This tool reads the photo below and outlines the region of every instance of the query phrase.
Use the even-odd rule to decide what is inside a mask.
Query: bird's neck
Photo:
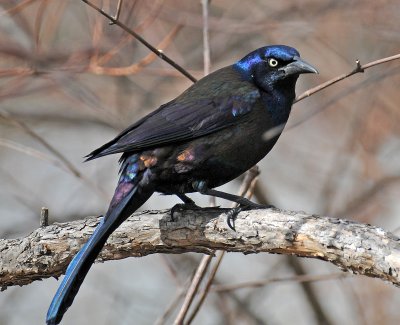
[[[281,81],[276,81],[272,79],[259,77],[256,76],[257,72],[252,71],[251,67],[258,58],[258,57],[251,58],[246,58],[234,63],[233,68],[238,71],[242,79],[253,83],[261,92],[261,94],[264,105],[274,121],[277,125],[286,123],[288,119],[295,96],[295,86],[298,76],[289,77]]]
[[[288,120],[291,109],[295,95],[294,87],[285,88],[285,87],[283,88],[274,89],[274,91],[261,91],[261,97],[265,108],[268,112],[276,125],[285,124]]]

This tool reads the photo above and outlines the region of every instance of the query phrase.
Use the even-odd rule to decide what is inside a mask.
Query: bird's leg
[[[176,195],[185,203],[181,204],[179,203],[175,205],[171,208],[171,218],[173,222],[174,220],[174,213],[179,210],[193,210],[200,209],[202,208],[197,205],[196,205],[194,201],[183,193],[176,193]]]
[[[204,193],[202,192],[200,193],[213,196],[228,200],[237,203],[241,206],[252,209],[256,209],[267,208],[270,206],[266,206],[255,203],[243,197],[236,195],[216,190],[212,189],[207,189]]]
[[[193,185],[194,189],[201,193],[201,194],[213,196],[228,200],[236,203],[240,206],[230,209],[227,214],[227,223],[229,227],[235,231],[234,222],[238,214],[242,211],[249,209],[262,209],[274,207],[271,205],[263,205],[255,203],[243,197],[224,192],[213,189],[209,189],[204,182],[195,182]]]
[[[186,195],[182,193],[177,193],[176,195],[185,203],[183,204],[195,205],[195,203],[191,198]]]
[[[255,203],[243,197],[236,195],[220,191],[214,189],[210,189],[204,186],[202,186],[197,189],[201,194],[213,196],[228,200],[234,202],[238,204],[243,208],[254,209],[260,209],[269,208],[272,206],[268,205],[263,205]]]

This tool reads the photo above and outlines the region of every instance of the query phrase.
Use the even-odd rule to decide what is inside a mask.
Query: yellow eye
[[[272,58],[271,57],[268,61],[269,66],[272,67],[276,67],[278,65],[278,61],[276,59]]]

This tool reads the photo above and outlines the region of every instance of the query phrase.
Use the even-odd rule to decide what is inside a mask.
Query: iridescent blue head
[[[260,48],[250,53],[234,64],[234,68],[238,70],[244,78],[255,83],[259,87],[268,92],[278,88],[294,88],[297,79],[300,74],[309,73],[318,73],[318,71],[311,65],[301,59],[298,51],[291,47],[283,45],[274,45]]]

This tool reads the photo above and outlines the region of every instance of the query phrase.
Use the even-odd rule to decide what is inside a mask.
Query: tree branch
[[[116,19],[89,1],[85,0],[81,0],[85,3],[104,16],[110,20],[111,24],[117,25],[125,31],[130,34],[136,39],[140,42],[161,59],[168,63],[178,71],[180,72],[190,80],[196,83],[197,79],[193,77],[190,73],[179,65],[165,54],[161,51],[157,49],[148,42],[142,37],[127,26],[118,20],[119,16],[120,15],[116,15]]]
[[[381,64],[400,59],[400,53],[389,57],[382,58],[371,62],[363,65],[362,66],[359,60],[356,60],[356,67],[351,71],[347,73],[338,76],[323,83],[304,92],[301,95],[297,96],[293,103],[295,103],[304,99],[336,83],[353,75],[359,73],[363,73],[367,69]]]
[[[169,210],[159,211],[147,211],[134,214],[113,233],[99,256],[99,261],[115,260],[133,256],[141,256],[157,253],[172,253],[195,252],[209,254],[216,250],[222,250],[247,254],[263,252],[294,255],[322,259],[330,262],[343,270],[388,281],[400,287],[400,240],[392,234],[373,226],[340,219],[308,215],[302,212],[291,212],[274,209],[246,211],[241,213],[235,223],[236,233],[226,226],[226,209],[208,208],[194,211],[177,211],[172,222]],[[98,217],[66,223],[54,224],[44,228],[39,228],[23,239],[0,239],[0,285],[3,290],[9,286],[22,285],[53,276],[58,277],[64,272],[69,262],[93,232],[98,222]]]

